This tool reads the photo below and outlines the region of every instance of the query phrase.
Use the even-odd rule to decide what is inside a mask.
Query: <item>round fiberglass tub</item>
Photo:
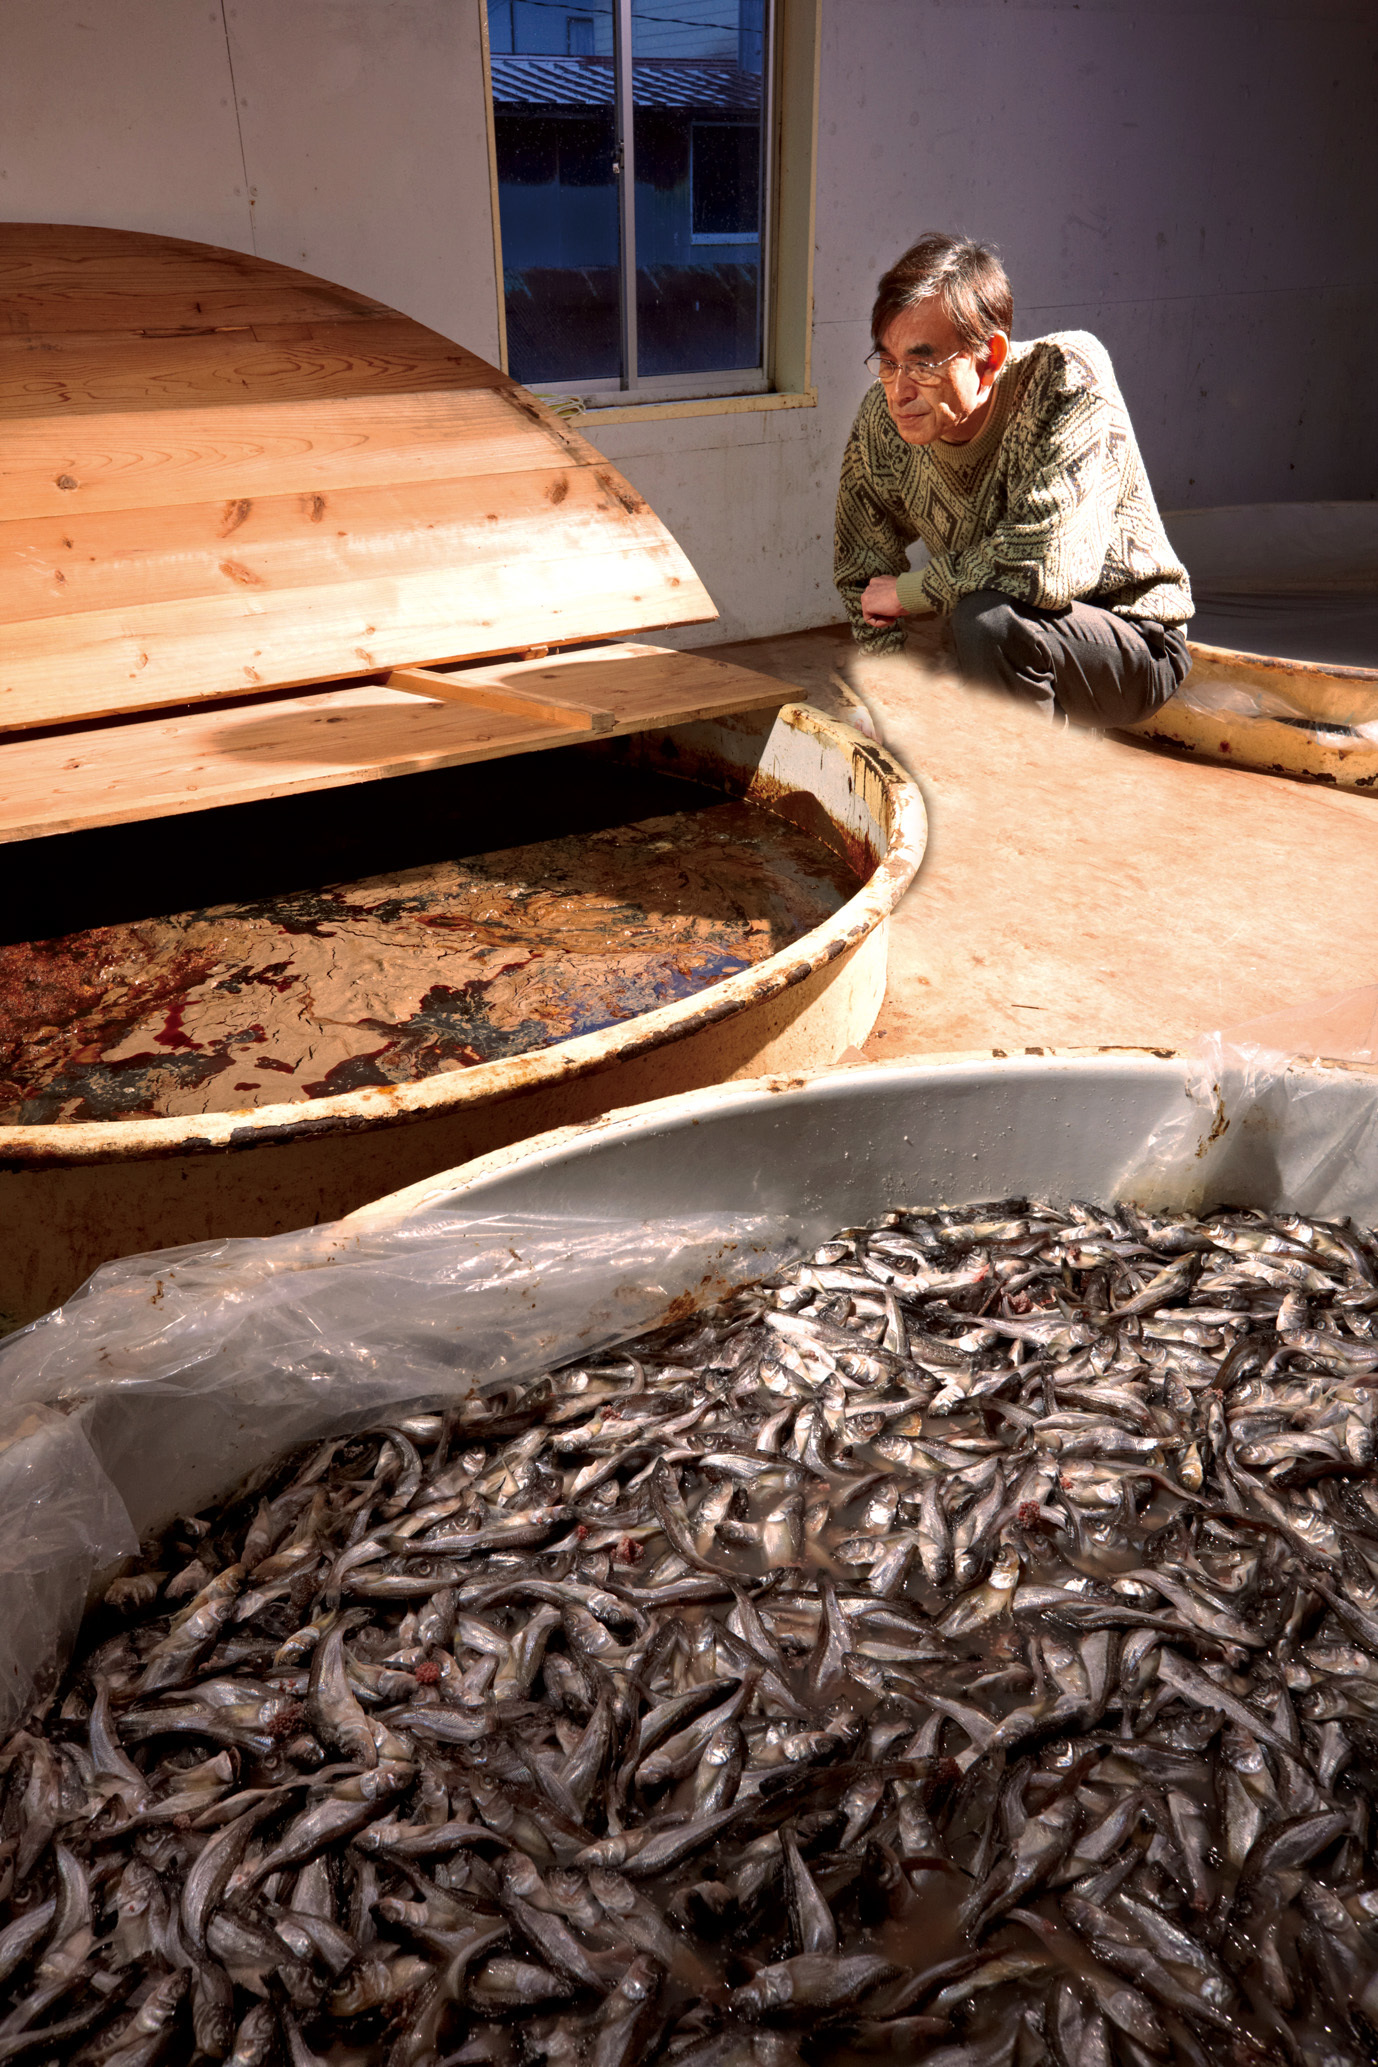
[[[570,782],[579,781],[578,755],[607,754],[633,770],[678,776],[772,811],[842,857],[855,890],[830,917],[767,958],[681,999],[592,1032],[420,1079],[237,1110],[0,1126],[0,1209],[7,1234],[0,1259],[0,1313],[11,1326],[59,1304],[98,1264],[116,1257],[217,1237],[270,1234],[339,1218],[372,1199],[515,1141],[634,1102],[764,1071],[792,1070],[831,1061],[871,1031],[885,991],[887,916],[909,884],[925,851],[926,819],[917,786],[880,746],[832,717],[796,704],[568,749]]]
[[[1196,611],[1190,625],[1193,669],[1169,703],[1134,730],[1198,757],[1317,781],[1362,792],[1378,789],[1378,508],[1372,502],[1249,505],[1164,513],[1169,536],[1190,572]]]

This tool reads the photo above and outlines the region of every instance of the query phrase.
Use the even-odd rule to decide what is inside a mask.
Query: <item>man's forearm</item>
[[[902,535],[890,513],[879,503],[871,483],[869,457],[855,428],[845,453],[835,512],[834,580],[858,640],[869,647],[902,643],[903,628],[894,621],[900,613],[897,604],[880,618],[868,605],[878,586],[906,570],[909,536]]]

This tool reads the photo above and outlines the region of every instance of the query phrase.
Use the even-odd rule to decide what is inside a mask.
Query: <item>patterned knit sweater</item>
[[[1012,346],[985,423],[970,443],[910,447],[893,425],[879,381],[861,402],[844,456],[835,525],[835,577],[858,641],[875,652],[902,646],[904,625],[870,628],[860,618],[860,594],[874,575],[897,575],[900,600],[906,611],[950,611],[962,595],[989,587],[1050,610],[1083,598],[1132,617],[1178,626],[1193,610],[1187,573],[1167,540],[1107,351],[1090,333],[1068,332]],[[908,570],[906,549],[917,537],[930,549],[931,562],[921,570]]]

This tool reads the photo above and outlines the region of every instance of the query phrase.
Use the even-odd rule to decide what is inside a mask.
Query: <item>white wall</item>
[[[721,638],[798,628],[839,614],[830,582],[831,503],[841,445],[863,386],[869,302],[878,273],[920,229],[950,225],[999,242],[1016,287],[1018,334],[1089,326],[1110,345],[1163,506],[1373,496],[1378,489],[1378,388],[1369,363],[1378,324],[1378,6],[1361,0],[825,0],[813,365],[819,408],[589,427],[676,533],[722,607]],[[495,357],[496,296],[475,0],[0,0],[0,217],[114,223],[251,249],[367,291]]]
[[[1021,335],[1074,326],[1094,329],[1112,349],[1153,476],[1167,505],[1367,495],[1376,488],[1373,439],[1357,438],[1354,400],[1367,376],[1370,325],[1378,307],[1378,9],[1368,0],[1052,0],[1020,5],[957,0],[846,0],[847,37],[837,37],[824,71],[826,161],[820,183],[819,313],[842,326],[863,316],[867,286],[912,229],[953,223],[999,242],[1014,283]],[[836,148],[851,121],[884,141],[866,158]]]
[[[498,320],[480,48],[480,0],[0,0],[0,218],[80,222],[160,232],[249,251],[339,281],[392,304],[492,359],[498,354]]]
[[[219,0],[170,7],[165,0],[99,0],[91,7],[69,0],[0,0],[0,214],[7,220],[85,223],[172,234],[249,250],[250,219]]]
[[[1110,346],[1162,507],[1266,500],[1370,498],[1378,491],[1378,387],[1370,359],[1378,321],[1378,4],[1355,0],[824,0],[816,244],[813,412],[590,430],[674,530],[722,608],[721,637],[797,628],[840,615],[830,578],[831,501],[842,444],[864,387],[870,301],[878,275],[924,228],[954,228],[998,243],[1015,287],[1018,336],[1089,327]]]

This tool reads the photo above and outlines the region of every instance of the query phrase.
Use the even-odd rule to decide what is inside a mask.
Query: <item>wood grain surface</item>
[[[441,670],[412,668],[392,671],[387,678],[387,688],[485,711],[544,719],[573,733],[610,732],[617,722],[613,713],[593,705],[566,700],[508,681],[476,680],[474,670],[458,670],[448,675]]]
[[[717,614],[683,553],[635,491],[587,441],[493,366],[370,298],[247,255],[133,232],[0,224],[0,731],[41,727],[403,666],[471,658],[708,619]]]
[[[159,337],[157,382],[151,383],[129,333],[51,335],[0,332],[0,422],[59,410],[67,415],[110,410],[160,410],[175,406],[239,406],[246,387],[271,367],[274,399],[314,401],[360,393],[415,392],[453,387],[458,376],[473,386],[501,386],[503,375],[457,344],[400,317],[382,316],[367,320],[307,321],[237,326]]]
[[[574,732],[569,712],[578,707],[611,719],[602,737],[792,701],[797,693],[790,684],[700,655],[627,643],[543,660],[457,670],[440,701],[374,684],[293,697],[284,696],[181,715],[126,719],[88,728],[14,736],[0,750],[0,843],[356,783],[562,745],[591,731]],[[515,708],[523,700],[537,707],[529,716]]]
[[[21,637],[28,621],[110,610],[128,612],[166,603],[196,603],[247,588],[260,592],[293,592],[332,581],[347,583],[446,572],[461,564],[470,577],[512,566],[512,529],[520,524],[525,546],[518,565],[608,549],[655,551],[667,542],[663,528],[648,510],[627,511],[604,481],[605,469],[559,466],[534,502],[526,477],[500,473],[401,485],[394,481],[309,496],[264,496],[153,509],[133,528],[127,511],[107,510],[13,520],[2,529],[8,550],[0,562],[0,621]]]

